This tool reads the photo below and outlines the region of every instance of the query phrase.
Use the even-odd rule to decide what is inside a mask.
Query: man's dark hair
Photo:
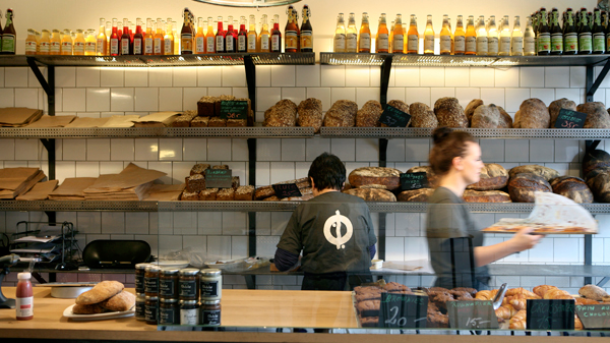
[[[316,158],[311,165],[307,176],[313,179],[316,189],[320,190],[329,189],[341,190],[346,178],[346,170],[344,165],[338,157],[334,155],[325,152]]]

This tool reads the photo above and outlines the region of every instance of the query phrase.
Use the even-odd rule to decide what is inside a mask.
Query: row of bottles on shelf
[[[16,48],[16,32],[13,23],[14,14],[13,16],[13,10],[9,8],[6,12],[6,20],[4,30],[0,23],[0,54],[15,54]],[[2,14],[0,10],[0,18],[2,18]]]
[[[249,28],[246,30],[246,18],[242,15],[239,23],[231,16],[227,17],[226,29],[221,15],[216,22],[209,16],[207,21],[200,17],[196,20],[190,9],[184,8],[184,21],[181,31],[177,30],[176,22],[169,18],[164,22],[161,17],[154,21],[148,17],[144,28],[142,19],[137,17],[135,28],[127,18],[123,19],[122,30],[118,25],[118,20],[114,17],[111,25],[104,18],[100,18],[100,26],[97,35],[93,29],[72,31],[65,29],[63,33],[58,30],[42,30],[42,34],[29,28],[26,40],[26,55],[74,55],[97,56],[141,55],[162,55],[265,52],[282,52],[282,34],[279,24],[279,15],[274,15],[271,28],[268,24],[267,14],[262,16],[258,32],[254,14],[249,16]],[[284,40],[285,52],[313,52],[313,40],[309,9],[306,4],[303,8],[303,21],[299,29],[297,11],[290,5],[288,9],[288,20],[284,32]]]
[[[509,17],[505,15],[496,27],[495,15],[490,16],[487,23],[481,15],[475,23],[474,16],[469,15],[464,29],[463,17],[459,14],[455,31],[452,30],[450,18],[444,14],[442,28],[439,33],[440,55],[521,56],[575,54],[599,54],[610,53],[610,26],[607,13],[596,8],[593,14],[587,13],[584,8],[576,14],[569,7],[563,16],[563,26],[559,22],[559,13],[555,7],[548,15],[545,7],[527,18],[525,31],[521,30],[520,16],[515,16],[512,31],[510,26]],[[420,53],[420,38],[423,38],[423,53],[431,55],[435,53],[436,34],[432,22],[432,16],[428,14],[426,28],[423,35],[419,34],[416,15],[411,15],[410,24],[403,23],[401,14],[397,14],[389,29],[384,12],[380,16],[374,44],[369,23],[368,14],[364,12],[362,18],[362,23],[358,32],[354,13],[350,13],[346,27],[343,13],[339,13],[334,38],[334,52],[369,53],[374,51],[378,53],[415,54]]]

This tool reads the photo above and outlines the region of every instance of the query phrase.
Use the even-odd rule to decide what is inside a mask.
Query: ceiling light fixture
[[[192,0],[194,1],[203,3],[223,6],[236,7],[270,7],[287,5],[295,3],[301,0]]]

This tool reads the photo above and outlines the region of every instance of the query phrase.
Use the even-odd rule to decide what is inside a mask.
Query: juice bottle
[[[500,33],[499,46],[499,51],[498,55],[503,56],[509,56],[511,49],[511,36],[510,25],[508,21],[508,16],[505,16],[502,21]]]
[[[96,56],[97,52],[97,48],[96,47],[97,43],[94,29],[88,29],[85,35],[85,55],[88,56]]]
[[[499,49],[498,40],[498,33],[495,21],[495,16],[491,15],[489,20],[488,33],[488,55],[493,56],[497,56],[498,54]]]
[[[47,55],[51,54],[50,51],[51,44],[50,43],[50,35],[48,30],[44,29],[43,28],[41,37],[39,41],[38,54],[43,55]],[[54,55],[58,55],[60,50],[58,49],[58,52]],[[26,55],[27,53],[27,44],[26,46]],[[57,30],[53,30],[54,34]],[[59,37],[59,32],[57,32],[57,33]],[[60,44],[59,43],[58,48],[59,48]]]
[[[389,32],[387,26],[386,18],[386,14],[382,13],[379,20],[379,24],[377,33],[376,38],[376,53],[389,53]]]
[[[511,35],[511,56],[523,56],[523,34],[521,30],[520,19],[519,15],[515,17],[512,34]]]
[[[32,286],[30,279],[31,279],[31,273],[27,272],[18,273],[18,282],[16,290],[15,309],[16,307],[16,320],[29,320],[33,319],[34,313],[34,300]]]
[[[225,52],[229,53],[233,53],[236,52],[236,42],[237,34],[234,30],[233,21],[233,17],[229,15],[228,20],[228,26],[227,31],[225,35]]]
[[[173,30],[173,21],[169,17],[166,23],[166,26],[164,38],[164,45],[163,54],[166,55],[173,55],[175,50],[174,47],[175,44]]]
[[[153,55],[154,53],[154,37],[155,31],[153,31],[153,23],[152,18],[147,18],[146,29],[146,31],[144,35],[144,55]]]
[[[524,56],[536,56],[536,48],[535,35],[533,27],[533,21],[531,16],[527,16],[527,21],[526,28],[524,34]]]
[[[208,17],[207,25],[206,40],[206,53],[210,54],[215,53],[215,38],[213,26],[213,19],[212,17]]]
[[[424,34],[424,54],[429,55],[434,54],[434,48],[435,34],[432,23],[432,15],[428,15],[427,17],[427,21],[426,28]]]
[[[362,15],[362,22],[359,34],[358,43],[358,53],[371,53],[371,36],[369,24],[368,13],[364,12]]]
[[[448,15],[444,15],[444,17],[442,27],[440,34],[440,54],[443,55],[450,55],[452,51],[452,46],[451,31],[449,27],[448,19]]]
[[[355,16],[354,12],[349,14],[348,23],[346,37],[346,52],[350,53],[354,53],[358,52],[358,37],[355,20]]]
[[[172,31],[174,45],[173,46],[173,54],[175,55],[179,55],[181,50],[181,41],[180,34],[177,30],[177,22],[172,20],[171,25],[172,28],[171,33]]]
[[[263,15],[262,18],[262,25],[259,37],[259,44],[258,44],[260,52],[270,52],[270,35],[267,20],[267,15]]]
[[[132,44],[132,51],[133,49],[133,44],[135,32],[135,25],[130,21],[129,20],[128,25],[129,29],[130,41]]]
[[[391,23],[389,31],[388,47],[388,52],[391,53],[393,52],[393,38],[395,25],[395,21],[391,21]]]
[[[450,34],[451,42],[451,53],[453,56],[454,52],[454,36],[451,24],[451,20],[452,19],[448,18],[448,14],[447,17],[447,26]]]
[[[129,28],[128,19],[124,17],[123,22],[123,29],[122,34],[120,38],[120,54],[123,55],[133,55],[133,47],[131,43],[131,38],[129,34]]]
[[[220,15],[218,18],[217,26],[217,30],[215,44],[215,49],[216,53],[224,53],[225,51],[225,32],[223,28],[223,23],[222,18]]]
[[[466,47],[465,54],[468,55],[475,55],[476,53],[476,33],[474,25],[474,16],[470,15],[467,22],[467,27],[465,35]]]
[[[96,43],[97,43],[97,51],[96,51],[98,56],[104,56],[108,55],[107,44],[107,38],[105,30],[105,24],[106,22],[104,18],[100,18],[99,30]]]
[[[313,34],[312,27],[311,23],[309,19],[311,16],[311,12],[308,5],[304,5],[302,11],[303,19],[300,31],[301,36],[300,37],[300,52],[313,52]]]
[[[144,36],[142,28],[142,22],[141,18],[137,18],[136,21],[136,30],[134,34],[133,43],[132,45],[133,49],[133,54],[136,55],[144,55]]]
[[[162,55],[163,53],[163,37],[164,39],[163,30],[163,23],[161,18],[157,18],[157,20],[155,26],[155,32],[153,46],[153,54],[156,55]]]
[[[25,54],[28,55],[34,55],[37,53],[38,47],[36,36],[36,35],[33,29],[28,29],[26,38],[25,43]]]
[[[41,38],[40,49],[41,53],[43,50],[48,51],[49,56],[50,55],[60,55],[61,51],[61,36],[59,30],[53,28],[49,43],[44,42],[46,43],[44,44],[48,46],[43,47],[42,44],[42,40],[45,34],[43,29],[43,34]]]
[[[86,43],[84,35],[83,30],[79,29],[77,30],[76,31],[76,35],[74,39],[73,46],[73,55],[78,56],[83,56],[85,53],[85,43]]]
[[[298,22],[296,17],[296,13],[292,7],[293,6],[289,6],[288,13],[288,21],[285,30],[285,52],[289,52],[293,53],[299,51],[299,31]]]
[[[108,55],[110,54],[110,39],[112,32],[112,23],[111,21],[107,21],[106,24],[105,32],[107,41],[106,44],[106,48],[108,52],[107,56]]]
[[[479,20],[476,37],[477,47],[476,54],[482,56],[486,56],[488,52],[488,38],[486,30],[484,21],[480,18]]]
[[[248,50],[248,33],[246,29],[246,17],[244,16],[240,16],[240,22],[239,24],[240,26],[237,39],[237,52],[242,53],[246,53]]]
[[[115,17],[112,20],[112,32],[110,36],[109,49],[111,57],[112,56],[118,56],[120,52],[119,47],[119,37],[117,25],[118,21]]]
[[[463,55],[465,52],[466,42],[465,33],[463,25],[463,17],[462,15],[458,15],[457,19],[456,28],[454,35],[454,55]]]
[[[61,51],[61,55],[71,55],[73,54],[72,47],[73,43],[71,35],[69,30],[65,28],[62,38]]]
[[[207,26],[202,17],[198,18],[197,32],[195,38],[195,54],[204,54],[205,52],[205,35],[203,31],[204,27]]]
[[[581,27],[579,33],[579,54],[591,54],[593,50],[591,28],[589,22],[589,16],[585,13],[583,15],[581,11]]]
[[[180,36],[180,42],[181,40],[180,49],[180,54],[194,54],[193,43],[193,37],[190,20],[190,13],[186,7],[183,15],[183,25],[181,29]]]
[[[281,53],[281,45],[282,37],[281,32],[279,26],[279,15],[275,14],[277,15],[274,15],[273,24],[273,29],[271,33],[271,52]]]
[[[400,54],[404,53],[404,36],[402,20],[402,14],[397,14],[393,31],[392,52]]]
[[[9,54],[14,55],[16,52],[16,31],[14,27],[13,20],[13,10],[9,8],[6,14],[6,21],[4,29],[2,33],[1,52],[3,54]]]
[[[346,36],[344,20],[344,14],[339,12],[338,16],[334,38],[334,47],[333,52],[346,52]]]
[[[417,25],[417,18],[413,13],[410,18],[410,23],[407,38],[407,54],[418,54],[419,50],[419,35]]]
[[[247,34],[247,52],[251,53],[256,52],[257,52],[257,35],[256,28],[255,15],[250,15],[249,18],[249,28]]]

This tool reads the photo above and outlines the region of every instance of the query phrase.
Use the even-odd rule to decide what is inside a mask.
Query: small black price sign
[[[404,190],[412,190],[424,188],[428,188],[429,186],[426,172],[417,172],[415,173],[401,173],[400,176],[401,188],[404,192]]]
[[[450,301],[446,304],[449,317],[449,324],[450,328],[461,329],[498,329],[499,327],[497,318],[491,301]]]
[[[427,315],[428,297],[409,294],[401,294],[383,293],[381,298],[379,318],[379,327],[410,328],[425,328],[427,323]]]
[[[208,169],[205,176],[206,182],[206,188],[232,188],[232,170],[222,169]]]
[[[561,109],[555,123],[555,128],[583,128],[588,114],[565,109]]]
[[[293,183],[288,183],[290,184],[278,184],[272,185],[277,197],[281,199],[283,198],[292,197],[301,197],[302,195],[297,185]]]
[[[387,104],[378,122],[388,125],[390,127],[406,127],[411,119],[411,115],[407,114],[392,106],[388,105]]]
[[[527,329],[538,330],[574,330],[575,301],[573,299],[551,300],[533,300],[527,299],[527,316],[526,325]]]
[[[220,119],[240,119],[247,120],[249,110],[248,101],[221,101],[220,112]]]
[[[583,325],[587,329],[610,329],[610,304],[602,304],[598,305],[576,305],[576,312]]]

